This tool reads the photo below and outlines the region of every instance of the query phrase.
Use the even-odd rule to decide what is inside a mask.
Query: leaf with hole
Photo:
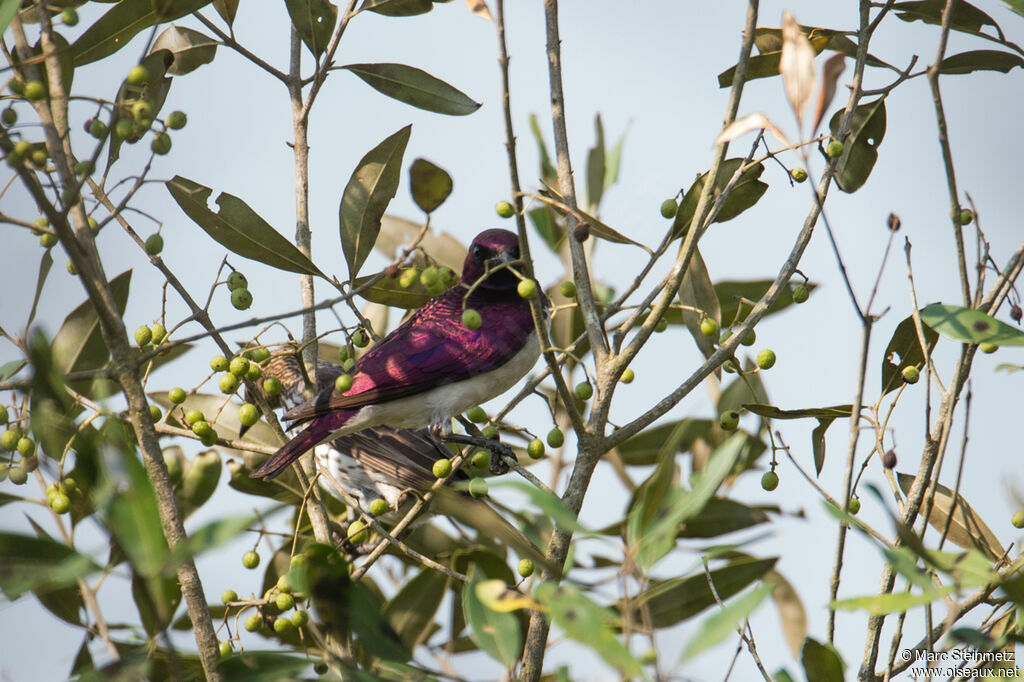
[[[848,193],[853,193],[862,187],[873,169],[878,157],[877,150],[883,140],[886,130],[885,96],[858,106],[854,112],[847,136],[843,141],[845,149],[836,166],[836,182],[841,190]],[[839,125],[846,110],[841,109],[834,114],[829,124],[832,135],[838,139]]]
[[[200,67],[213,61],[219,43],[213,39],[201,33],[190,28],[173,25],[161,33],[154,42],[151,53],[160,50],[168,50],[173,56],[173,62],[167,70],[168,74],[176,76],[188,74]]]
[[[395,196],[399,184],[402,159],[411,134],[411,124],[394,133],[364,155],[350,177],[342,196],[339,211],[340,234],[342,246],[349,269],[349,279],[354,280],[359,270],[372,250],[381,228],[381,220],[391,199]]]
[[[327,0],[284,0],[286,5],[292,24],[302,41],[317,60],[324,53],[333,34],[338,16],[338,7]]]
[[[1024,332],[1004,323],[981,311],[960,306],[939,304],[930,304],[920,311],[921,320],[940,334],[956,341],[975,344],[988,343],[1003,346],[1024,346]]]
[[[71,46],[71,54],[76,67],[93,62],[108,56],[126,46],[137,33],[157,24],[173,21],[190,14],[209,4],[211,0],[182,0],[175,2],[154,2],[154,0],[122,0],[114,5],[98,20],[87,29]]]
[[[216,200],[219,209],[216,213],[207,206],[213,190],[181,176],[176,176],[165,183],[169,192],[185,213],[214,240],[237,255],[257,261],[278,269],[303,274],[309,274],[327,278],[306,256],[239,198],[227,193],[221,193]]]
[[[881,390],[883,396],[904,384],[902,373],[905,368],[910,367],[921,369],[926,363],[926,357],[917,334],[916,327],[912,316],[908,316],[898,324],[886,348],[881,365]],[[938,333],[922,321],[924,340],[929,357],[938,339]]]
[[[469,98],[466,94],[420,69],[402,64],[388,63],[348,64],[339,68],[350,71],[378,91],[392,98],[423,110],[450,115],[467,115],[477,110],[482,105]]]

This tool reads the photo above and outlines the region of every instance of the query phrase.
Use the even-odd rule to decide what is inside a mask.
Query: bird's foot
[[[489,471],[494,475],[500,475],[506,473],[510,470],[510,465],[504,460],[506,456],[516,461],[516,455],[512,448],[497,440],[452,433],[441,439],[447,442],[478,447],[490,451],[491,457]]]

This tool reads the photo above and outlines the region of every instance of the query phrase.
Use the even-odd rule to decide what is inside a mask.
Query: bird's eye
[[[479,245],[475,245],[473,248],[473,258],[478,262],[483,262],[486,257],[486,250],[483,246]]]

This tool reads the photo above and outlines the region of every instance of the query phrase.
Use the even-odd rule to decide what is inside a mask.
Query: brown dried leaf
[[[799,658],[807,632],[807,619],[806,612],[797,592],[789,581],[773,568],[765,575],[764,580],[773,585],[772,599],[779,613],[782,630],[788,646],[795,659]]]
[[[967,549],[977,548],[992,560],[997,560],[1003,556],[1005,551],[997,537],[961,495],[955,493],[944,485],[937,484],[933,505],[929,514],[928,523],[940,533],[944,532],[949,518],[947,537],[949,541],[962,548]],[[898,477],[899,484],[904,493],[908,494],[914,482],[915,476],[899,472]]]
[[[830,105],[835,93],[837,83],[839,78],[845,69],[845,55],[841,53],[836,53],[825,62],[822,72],[822,84],[815,112],[815,122],[809,134],[813,137],[818,128],[825,113]]]
[[[779,128],[765,115],[761,113],[753,113],[734,121],[725,127],[714,142],[716,146],[733,140],[752,130],[764,129],[769,131],[785,146],[791,146],[791,144]]]
[[[467,0],[467,6],[472,13],[482,18],[493,22],[494,20],[486,3],[485,0]]]
[[[814,66],[815,51],[810,42],[802,32],[799,24],[789,11],[784,11],[782,19],[782,31],[783,43],[779,70],[782,77],[787,98],[796,115],[798,124],[802,126],[803,114],[815,91],[817,78]]]

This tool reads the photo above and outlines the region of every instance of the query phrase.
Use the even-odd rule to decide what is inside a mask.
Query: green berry
[[[466,416],[472,423],[483,423],[488,420],[488,416],[485,410],[479,406],[475,406],[466,411]]]
[[[377,498],[372,500],[369,506],[370,513],[375,516],[380,516],[388,512],[389,507],[387,502],[381,498]]]
[[[514,206],[509,201],[501,201],[496,204],[495,209],[498,215],[503,218],[510,218],[514,216],[515,212]]]
[[[244,376],[246,380],[255,382],[261,378],[262,374],[262,370],[258,364],[254,361],[250,361],[249,366]]]
[[[293,591],[290,579],[288,574],[283,574],[278,577],[276,585],[279,592],[286,593],[290,593]]]
[[[224,373],[219,380],[219,388],[221,392],[227,395],[235,394],[240,384],[240,380],[239,377],[231,373]]]
[[[16,151],[11,150],[6,156],[5,159],[8,166],[12,168],[17,168],[23,165],[24,160],[22,156]]]
[[[517,291],[520,297],[524,299],[532,299],[538,296],[538,288],[536,282],[531,279],[522,279],[517,286]]]
[[[247,288],[247,279],[244,274],[238,271],[234,271],[227,277],[227,285],[229,290],[232,291],[242,288]]]
[[[261,629],[264,620],[259,615],[253,614],[248,616],[244,622],[245,629],[250,632],[256,632]]]
[[[231,646],[230,642],[221,642],[219,645],[219,653],[221,658],[224,659],[229,658],[233,654],[233,650]]]
[[[274,377],[268,377],[263,382],[263,390],[269,395],[277,395],[281,393],[282,387],[280,380]]]
[[[61,11],[61,18],[65,26],[72,27],[78,24],[79,20],[78,13],[74,7],[67,7]]]
[[[187,123],[187,115],[181,111],[172,111],[168,116],[166,120],[166,124],[168,128],[175,130],[183,128]]]
[[[918,382],[920,378],[920,372],[916,366],[908,366],[903,368],[901,373],[904,381],[909,384],[914,384]]]
[[[106,137],[108,132],[107,125],[102,121],[98,119],[92,119],[88,127],[89,134],[96,139],[100,140]]]
[[[292,614],[290,619],[293,625],[298,628],[304,627],[309,622],[309,617],[307,612],[300,610],[296,610]]]
[[[46,232],[40,235],[40,245],[47,249],[54,247],[58,242],[58,238],[54,233]]]
[[[23,157],[31,155],[32,143],[26,140],[21,140],[14,145],[14,151]]]
[[[474,330],[478,329],[482,324],[482,319],[480,315],[476,310],[467,308],[463,313],[462,318],[462,323],[467,329]]]
[[[757,360],[758,367],[763,370],[767,370],[773,367],[776,362],[776,355],[773,350],[765,349],[758,353]]]
[[[249,308],[253,301],[253,297],[250,291],[245,288],[239,288],[231,292],[231,302],[234,307],[239,310],[245,310]]]
[[[351,342],[355,347],[362,348],[368,345],[369,340],[367,336],[362,329],[357,329],[351,336]]]
[[[574,298],[577,294],[577,288],[574,282],[570,281],[565,281],[560,284],[559,290],[563,297],[570,298]]]
[[[294,597],[288,593],[280,593],[275,600],[276,607],[283,612],[292,609],[294,606]]]
[[[661,333],[665,331],[668,326],[668,322],[666,318],[662,317],[658,321],[655,326],[654,331],[657,333]]]
[[[733,431],[738,427],[740,415],[738,411],[734,410],[729,410],[721,414],[719,418],[719,424],[722,429],[726,431]]]
[[[751,346],[755,343],[756,339],[756,333],[752,328],[744,337],[741,341],[741,344],[745,346]]]
[[[115,124],[114,132],[117,137],[121,139],[128,139],[134,135],[134,122],[129,118],[120,118]]]
[[[144,325],[137,328],[135,332],[135,339],[137,344],[141,347],[148,345],[152,340],[152,331],[149,326]]]
[[[346,359],[342,364],[343,369],[347,372],[354,366],[356,362],[355,358],[349,357],[351,358]]]
[[[18,119],[17,111],[13,107],[9,106],[0,115],[0,119],[5,125],[10,126],[16,123]]]
[[[633,382],[635,378],[635,372],[631,368],[627,368],[623,371],[619,381],[625,384],[629,384]]]
[[[489,491],[489,486],[486,480],[482,478],[472,478],[469,483],[468,490],[471,496],[475,498],[481,498],[486,497]]]
[[[998,349],[998,345],[991,343],[980,343],[979,348],[983,353],[990,354],[995,353]]]
[[[248,569],[254,569],[260,565],[260,556],[255,550],[251,550],[243,554],[242,561],[243,566]]]
[[[245,375],[249,368],[249,360],[242,356],[235,356],[229,363],[229,368],[230,373],[240,378]]]
[[[841,157],[844,151],[844,147],[843,143],[837,140],[832,140],[827,147],[827,153],[829,157],[834,158]]]
[[[221,596],[221,602],[224,604],[237,601],[239,597],[236,591],[231,589],[228,589],[223,592]]]
[[[584,381],[577,384],[574,388],[574,394],[577,399],[584,401],[590,399],[593,395],[593,387],[588,381]]]
[[[564,435],[561,430],[556,427],[548,432],[546,439],[549,446],[553,448],[560,448],[564,443]]]
[[[701,320],[699,328],[701,332],[704,336],[713,337],[717,335],[719,330],[718,323],[712,318],[706,317]]]
[[[478,475],[483,475],[489,470],[490,458],[487,452],[480,450],[476,450],[470,458],[469,463],[470,468]]]
[[[534,572],[535,568],[533,563],[529,558],[524,558],[519,561],[517,568],[518,573],[525,578],[530,577]]]
[[[147,254],[152,255],[158,255],[163,250],[164,244],[163,237],[158,233],[154,233],[148,237],[145,241],[144,247]]]
[[[17,441],[16,448],[19,453],[24,456],[30,456],[35,450],[35,444],[34,440],[26,436],[23,436]]]
[[[422,286],[429,288],[433,286],[438,282],[439,278],[438,268],[434,266],[429,266],[420,273],[419,279]]]
[[[7,480],[9,473],[9,468],[7,464],[3,462],[0,462],[0,482]]]
[[[23,95],[25,85],[23,81],[16,77],[13,77],[9,82],[9,86],[12,93],[19,95]]]
[[[131,113],[136,122],[144,122],[152,119],[153,111],[152,103],[144,99],[139,99],[131,106]]]
[[[219,438],[219,434],[212,427],[208,430],[203,432],[200,436],[200,441],[205,447],[210,447],[216,444]]]
[[[21,466],[12,466],[9,470],[9,480],[16,485],[22,485],[26,483],[28,478],[28,472]]]
[[[34,149],[31,154],[31,160],[33,165],[38,168],[44,168],[49,157],[47,151],[44,149]],[[71,201],[66,203],[72,203]]]
[[[761,477],[761,487],[767,491],[772,491],[776,489],[779,483],[779,476],[773,471],[768,471]]]
[[[270,351],[266,348],[256,348],[251,352],[252,360],[258,363],[262,363],[268,359],[271,355]]]
[[[33,443],[33,450],[28,453],[24,453],[22,458],[20,464],[26,471],[30,473],[38,469],[38,459],[34,453],[34,441]]]
[[[152,343],[155,345],[159,345],[166,338],[167,332],[166,328],[161,324],[155,323],[150,327],[152,334]]]
[[[1024,510],[1019,510],[1012,515],[1011,522],[1014,527],[1019,529],[1024,527]]]
[[[227,371],[229,367],[229,362],[225,356],[221,355],[217,355],[212,358],[210,362],[210,368],[217,372]]]
[[[154,135],[151,142],[151,149],[155,155],[166,155],[172,149],[172,141],[170,136],[165,132],[159,132]]]
[[[90,160],[84,160],[76,163],[74,167],[74,170],[77,175],[89,175],[93,173],[95,169],[94,163]]]
[[[799,284],[792,290],[792,298],[795,303],[800,304],[806,302],[809,297],[809,288],[804,284]]]
[[[184,402],[186,398],[186,394],[184,390],[180,387],[176,387],[171,389],[168,393],[168,399],[171,403],[176,404],[180,404]]]
[[[497,427],[490,425],[483,428],[482,431],[483,437],[490,440],[497,440],[499,436]]]
[[[191,409],[186,412],[185,417],[186,424],[191,426],[199,422],[205,421],[205,417],[202,411],[195,409]]]
[[[64,493],[58,492],[48,499],[50,506],[56,514],[64,514],[70,511],[71,505],[70,498]]]
[[[356,545],[361,544],[367,540],[369,536],[369,532],[365,523],[361,520],[357,519],[350,524],[347,531],[347,537],[350,543]]]
[[[347,374],[340,374],[335,381],[335,390],[340,393],[344,393],[349,390],[350,390],[353,384],[353,379],[351,375]]]
[[[200,420],[191,424],[191,431],[197,436],[201,437],[213,431],[212,425],[208,422],[204,420]]]
[[[289,618],[279,617],[273,621],[273,628],[276,633],[281,634],[287,633],[293,628],[293,624]]]
[[[450,460],[446,458],[438,459],[433,463],[432,470],[433,475],[437,478],[445,478],[451,475],[452,471],[452,465]]]
[[[24,90],[24,97],[30,101],[37,101],[43,99],[47,94],[46,88],[41,81],[34,80],[25,83]]]
[[[961,225],[968,225],[972,223],[974,219],[974,213],[969,209],[963,209],[959,215],[959,221]]]
[[[250,427],[258,422],[260,415],[256,406],[250,403],[244,403],[239,409],[238,415],[239,421],[244,427]],[[227,376],[234,376],[229,374]]]
[[[527,447],[527,454],[533,459],[539,459],[545,456],[545,443],[539,438],[534,438],[529,443]]]
[[[808,177],[807,171],[802,168],[794,168],[790,173],[791,178],[798,183],[802,183],[806,181]]]
[[[415,268],[408,268],[403,270],[399,276],[399,286],[404,289],[408,289],[414,285],[418,281],[420,276],[418,270]]]
[[[138,86],[145,85],[149,79],[149,73],[147,68],[144,65],[140,64],[131,68],[127,75],[126,79],[129,84]]]
[[[849,501],[848,510],[851,515],[856,515],[860,511],[861,505],[859,498],[853,497]]]
[[[157,405],[149,404],[149,410],[150,416],[152,421],[156,422],[160,421],[163,415],[161,409]]]
[[[78,275],[78,271],[76,265],[71,261],[67,261],[66,268],[68,273],[74,276]]]
[[[675,199],[665,199],[660,206],[660,212],[663,218],[670,219],[674,218],[676,215],[678,210],[678,206]]]

